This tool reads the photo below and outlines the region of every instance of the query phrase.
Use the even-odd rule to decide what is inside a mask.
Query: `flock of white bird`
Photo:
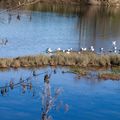
[[[60,49],[62,48],[58,48],[55,50],[50,49],[52,48],[47,48],[46,51],[46,53],[52,53],[59,52],[63,52],[69,54],[70,54],[70,52],[76,52],[76,51],[72,51],[74,50],[71,48],[64,50]],[[112,49],[109,51],[107,52],[114,53],[119,53],[120,55],[120,48],[119,51],[116,45],[116,41],[112,41]],[[80,50],[81,51],[77,51],[77,52],[83,51],[88,51],[95,52],[95,50],[93,46],[92,45],[89,49],[85,48],[82,47]],[[6,39],[1,39],[0,41],[0,45],[6,45],[8,42],[8,40]],[[104,48],[100,48],[99,52],[100,50],[100,53],[105,53]]]
[[[47,48],[46,51],[46,53],[54,53],[58,51],[68,53],[66,54],[70,54],[70,52],[74,52],[72,48],[71,48],[64,50],[60,49],[62,48],[57,48],[57,49],[53,51],[51,48]],[[112,49],[109,51],[107,52],[114,53],[119,53],[120,55],[120,49],[119,51],[116,45],[116,41],[112,41]],[[81,50],[77,52],[84,51],[88,51],[95,52],[95,50],[93,46],[92,45],[89,49],[81,47],[83,48],[79,49]],[[104,48],[100,48],[99,52],[100,50],[100,53],[105,53]]]
[[[72,52],[72,48],[70,48],[66,50],[62,50],[61,48],[57,48],[57,49],[53,51],[51,48],[47,48],[46,51],[46,53],[51,53],[60,52],[64,52],[68,54],[71,52]]]

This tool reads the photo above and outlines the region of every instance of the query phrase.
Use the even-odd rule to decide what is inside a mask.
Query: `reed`
[[[69,72],[76,74],[78,77],[85,76],[89,73],[89,70],[85,69],[87,68],[75,67],[73,66],[69,68]]]
[[[120,73],[116,73],[118,74],[111,72],[107,73],[109,72],[105,72],[103,73],[102,73],[98,75],[99,79],[108,80],[108,79],[113,80],[120,80]]]
[[[120,66],[116,67],[112,67],[109,71],[98,72],[100,73],[98,75],[99,79],[104,79],[105,80],[109,79],[114,80],[120,80]]]
[[[0,58],[0,68],[9,68],[14,67],[12,68],[25,67],[38,67],[47,65],[54,66],[60,65],[63,66],[71,66],[88,67],[103,67],[116,66],[120,66],[120,54],[98,54],[91,52],[83,52],[79,53],[75,52],[71,52],[70,54],[64,53],[55,53],[51,55],[45,54],[38,55],[34,56],[28,56],[13,58]]]

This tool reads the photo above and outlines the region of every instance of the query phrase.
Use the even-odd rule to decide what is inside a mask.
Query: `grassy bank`
[[[11,68],[28,67],[38,67],[47,65],[54,66],[60,65],[63,66],[73,66],[90,67],[99,67],[116,66],[120,66],[120,54],[112,54],[100,55],[90,52],[82,52],[80,53],[69,53],[71,54],[63,53],[58,53],[51,55],[43,55],[29,56],[13,58],[0,58],[0,68]]]
[[[109,71],[98,72],[100,73],[98,75],[99,79],[104,79],[105,80],[109,79],[114,80],[120,80],[120,66],[116,67],[111,68]]]
[[[120,73],[116,74],[111,72],[112,73],[106,73],[108,72],[99,74],[98,78],[99,76],[99,79],[108,80],[108,79],[115,80],[120,80]]]

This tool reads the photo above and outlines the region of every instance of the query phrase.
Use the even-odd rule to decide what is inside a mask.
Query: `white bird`
[[[114,50],[118,50],[117,49],[116,45],[114,48],[113,46]]]
[[[70,48],[66,50],[64,51],[69,54],[72,50],[72,48]]]
[[[117,53],[116,49],[114,52],[115,53]]]
[[[51,53],[52,52],[51,48],[47,48],[46,51],[46,53]]]
[[[66,51],[70,52],[72,50],[68,49]]]
[[[71,52],[72,50],[72,48],[70,48],[65,51]]]
[[[115,46],[116,46],[116,41],[112,41],[112,45]]]
[[[57,51],[60,51],[61,49],[62,48],[57,48]]]
[[[104,52],[104,48],[100,48],[100,53],[103,53]]]
[[[71,51],[74,49],[70,48]]]
[[[81,48],[81,51],[86,51],[88,49],[86,48]]]
[[[90,51],[94,52],[94,47],[92,45],[90,48]]]
[[[65,50],[62,50],[62,52],[65,52]]]
[[[113,52],[116,53],[117,53],[117,47],[115,45],[113,48]]]
[[[68,51],[65,53],[70,54],[70,52]]]

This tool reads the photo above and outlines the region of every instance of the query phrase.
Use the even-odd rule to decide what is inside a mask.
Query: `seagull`
[[[84,51],[88,50],[86,49],[88,48],[83,48]]]
[[[62,48],[57,48],[57,51],[60,51],[61,49]]]
[[[70,48],[71,51],[74,49]]]
[[[67,49],[68,52],[71,52],[72,50],[72,48]]]
[[[90,48],[90,51],[94,52],[94,47],[92,45]]]
[[[86,48],[81,48],[80,50],[82,51],[86,51],[88,49]]]
[[[46,53],[51,53],[52,52],[51,48],[47,48],[46,51]]]
[[[116,49],[114,52],[115,53],[117,53]]]
[[[112,45],[115,46],[116,46],[116,41],[112,41]]]
[[[70,54],[70,51],[68,51],[65,53]]]
[[[117,47],[115,45],[113,48],[113,52],[116,53],[117,53]]]
[[[62,50],[62,52],[65,52],[65,50]]]
[[[69,54],[72,50],[72,48],[70,48],[64,51],[67,53],[68,52]]]
[[[104,48],[100,48],[100,53],[103,53],[104,52]]]
[[[114,50],[118,50],[117,49],[116,45],[114,48],[113,46]]]

